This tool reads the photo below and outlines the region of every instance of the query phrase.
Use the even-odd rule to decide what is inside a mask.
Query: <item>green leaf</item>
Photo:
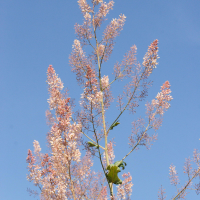
[[[106,174],[106,178],[107,177],[109,183],[120,184],[122,184],[122,180],[120,178],[119,180],[118,173],[119,172],[121,171],[120,168],[112,164],[108,166],[107,169],[108,170],[110,171]]]
[[[115,122],[115,123],[111,125],[110,130],[113,130],[114,127],[120,124],[119,122]]]
[[[89,147],[94,147],[98,148],[98,145],[95,144],[89,141],[88,143]]]
[[[111,164],[106,168],[108,171],[108,173],[106,173],[106,176],[109,183],[120,184],[122,184],[122,180],[120,178],[119,180],[118,173],[121,172],[120,168],[121,166],[123,170],[125,168],[126,164],[124,161],[117,161],[113,164]],[[124,165],[125,163],[125,166]]]
[[[123,167],[122,168],[124,171],[126,164],[127,166],[126,162],[122,161],[117,161],[113,164],[119,167]],[[125,166],[124,167],[124,165],[125,165]]]

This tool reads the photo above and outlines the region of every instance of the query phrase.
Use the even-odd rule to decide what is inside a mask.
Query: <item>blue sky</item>
[[[32,1],[28,0],[0,0],[0,90],[1,94],[0,103],[0,142],[0,200],[24,200],[35,199],[27,193],[26,188],[36,189],[33,185],[26,180],[27,169],[26,158],[28,149],[33,149],[33,140],[39,140],[43,154],[46,150],[46,133],[50,130],[46,123],[45,112],[48,108],[47,100],[48,94],[46,80],[46,72],[49,64],[52,64],[56,72],[64,83],[65,88],[69,89],[70,96],[78,101],[83,90],[78,86],[74,75],[71,71],[68,58],[71,52],[73,42],[76,37],[74,33],[74,23],[82,23],[82,17],[76,0],[36,0]],[[142,148],[129,156],[126,161],[128,165],[124,171],[130,171],[133,179],[133,190],[132,199],[141,200],[157,200],[157,193],[161,183],[166,190],[168,200],[177,192],[174,187],[170,185],[169,176],[169,167],[172,163],[176,166],[182,186],[188,178],[183,173],[183,167],[186,157],[192,157],[194,148],[200,149],[200,133],[199,129],[200,111],[200,85],[199,81],[200,73],[200,0],[170,0],[166,1],[158,0],[116,0],[114,8],[107,17],[106,25],[112,18],[116,18],[122,13],[126,15],[127,19],[123,30],[117,38],[113,53],[109,61],[104,64],[103,71],[105,75],[111,75],[114,63],[122,60],[124,55],[134,43],[138,49],[137,58],[141,63],[148,46],[155,39],[159,39],[159,64],[150,77],[154,84],[149,91],[149,95],[146,100],[152,100],[159,91],[161,86],[166,80],[170,81],[173,99],[170,110],[165,114],[162,127],[158,131],[158,139],[149,150]],[[144,116],[144,107],[145,101],[142,101],[136,115],[131,115],[127,112],[120,120],[121,124],[117,127],[113,133],[116,143],[115,151],[117,160],[121,159],[129,151],[127,138],[131,132],[131,122],[139,116]],[[200,198],[192,190],[186,198],[196,200]],[[112,121],[112,117],[119,112],[115,110],[112,114],[108,112],[107,119]],[[94,166],[96,170],[100,169],[98,161]],[[113,94],[118,90],[113,85]]]

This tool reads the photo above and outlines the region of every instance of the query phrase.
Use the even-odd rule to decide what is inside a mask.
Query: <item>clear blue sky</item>
[[[76,83],[75,76],[71,71],[68,58],[75,38],[74,27],[75,22],[82,23],[82,17],[76,0],[0,0],[0,91],[1,95],[0,102],[0,196],[0,200],[27,200],[35,199],[26,192],[27,188],[35,189],[34,185],[26,180],[27,169],[26,158],[28,149],[33,149],[33,141],[37,140],[41,143],[42,152],[46,152],[46,134],[50,128],[46,125],[45,112],[48,108],[47,100],[48,94],[46,80],[46,73],[49,63],[53,66],[70,92],[70,96],[78,102],[82,91]],[[186,157],[192,156],[194,147],[200,150],[200,132],[199,128],[200,114],[200,11],[200,0],[194,0],[142,0],[116,0],[113,11],[108,15],[108,21],[122,13],[127,17],[124,28],[117,40],[113,53],[109,62],[105,63],[103,72],[107,75],[111,74],[115,61],[121,61],[125,53],[135,43],[138,49],[137,59],[141,62],[148,46],[155,39],[159,40],[159,66],[153,73],[151,78],[154,82],[149,92],[148,101],[154,98],[159,91],[161,86],[166,80],[170,81],[173,99],[170,110],[164,115],[164,122],[158,133],[158,139],[149,150],[142,148],[129,156],[126,161],[128,165],[124,171],[130,171],[133,178],[133,190],[132,199],[141,200],[157,200],[157,193],[161,183],[166,190],[168,200],[175,194],[175,188],[169,184],[169,166],[173,163],[176,167],[183,185],[188,178],[183,173],[183,166]],[[116,144],[115,151],[117,161],[129,151],[127,138],[131,131],[131,122],[139,116],[144,116],[144,107],[145,101],[142,101],[136,115],[125,114],[120,120],[121,124],[115,129]],[[196,200],[200,198],[192,190],[187,199]],[[107,119],[113,120],[112,115],[108,113]],[[115,95],[116,87],[112,87]],[[120,150],[119,146],[123,146],[123,151]],[[96,163],[95,168],[100,169]]]

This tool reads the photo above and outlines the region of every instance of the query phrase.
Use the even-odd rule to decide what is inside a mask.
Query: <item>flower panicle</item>
[[[151,74],[154,68],[156,68],[157,63],[158,65],[157,61],[158,57],[159,59],[158,54],[158,41],[157,39],[153,41],[149,47],[148,50],[143,59],[144,60],[142,64],[143,64],[143,65],[146,69],[146,74],[147,76]]]

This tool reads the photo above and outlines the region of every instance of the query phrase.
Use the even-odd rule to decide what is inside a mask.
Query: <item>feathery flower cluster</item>
[[[170,85],[169,81],[166,81],[161,87],[161,92],[157,94],[156,99],[158,100],[152,100],[152,105],[155,107],[157,107],[157,114],[163,115],[166,110],[170,107],[169,101],[171,101],[173,99],[171,95],[170,97],[171,90],[170,89]]]
[[[129,172],[128,173],[124,173],[122,176],[124,179],[121,185],[117,186],[117,196],[121,199],[131,200],[130,199],[130,197],[132,193],[132,186],[133,186],[132,182],[132,178]]]
[[[81,123],[71,123],[71,112],[70,99],[61,94],[61,92],[63,85],[61,81],[56,74],[52,66],[50,65],[47,72],[50,96],[49,104],[51,109],[54,109],[56,117],[52,125],[50,133],[48,135],[48,142],[51,149],[51,155],[41,153],[40,143],[34,140],[34,150],[35,156],[33,156],[32,151],[28,149],[28,155],[27,159],[29,172],[28,179],[29,181],[33,181],[35,185],[41,187],[41,198],[46,199],[66,199],[66,197],[75,199],[75,198],[79,199],[86,198],[90,199],[91,196],[95,196],[101,194],[102,188],[99,184],[100,176],[90,170],[93,164],[90,152],[87,152],[85,156],[81,159],[81,153],[79,148],[80,144],[80,139]],[[83,190],[83,188],[90,188],[90,190]]]
[[[112,164],[113,164],[115,156],[114,153],[114,148],[113,147],[114,145],[112,141],[110,141],[107,145],[108,153],[109,163]],[[105,153],[104,151],[103,158],[103,164],[106,169],[107,164],[106,163],[106,161]]]
[[[104,21],[106,16],[113,7],[114,3],[115,2],[111,1],[107,4],[105,2],[101,1],[101,5],[99,9],[99,10],[95,16],[94,21],[95,28],[96,27],[100,27],[101,23]],[[97,2],[100,3],[100,1]]]
[[[91,7],[87,4],[86,0],[78,0],[78,3],[80,8],[83,14],[84,12],[84,14],[87,13],[92,12]]]
[[[109,109],[107,108],[111,105],[110,104],[113,100],[112,93],[110,89],[109,81],[109,77],[104,75],[101,79],[101,83],[103,92],[103,101],[105,109]]]
[[[91,15],[90,13],[94,12],[93,11],[89,5],[87,4],[86,0],[78,0],[78,3],[82,13],[84,17],[84,20],[83,25],[75,24],[75,32],[79,38],[79,39],[83,40],[83,44],[87,44],[88,39],[91,39],[93,36],[91,26],[92,21],[91,20]]]
[[[60,92],[63,88],[64,87],[63,84],[60,79],[55,73],[55,71],[51,65],[50,65],[48,69],[47,76],[47,82],[49,86],[49,93],[51,93],[50,99],[48,99],[48,102],[50,106],[50,110],[57,108],[55,107],[60,103],[56,101],[59,99],[60,99]]]
[[[124,77],[133,77],[131,76],[136,75],[134,74],[136,71],[138,75],[139,65],[137,65],[137,60],[136,55],[137,49],[136,45],[133,45],[128,52],[129,53],[126,53],[123,60],[121,64],[117,63],[115,64],[114,69],[115,79],[122,79]]]
[[[170,106],[169,100],[170,101],[173,99],[171,95],[170,97],[170,93],[171,93],[169,81],[166,81],[161,87],[161,92],[157,94],[156,99],[153,99],[151,103],[152,104],[148,103],[146,104],[147,108],[147,112],[146,112],[150,122],[151,122],[151,127],[152,127],[156,130],[160,127],[162,122],[162,118],[161,117],[164,113]],[[156,117],[156,115],[159,115],[159,117]]]
[[[130,49],[125,55],[123,60],[121,64],[118,63],[114,66],[115,80],[125,78],[131,78],[130,82],[126,85],[125,86],[124,90],[124,94],[118,96],[118,99],[120,110],[124,109],[122,108],[123,104],[122,100],[125,96],[129,102],[127,109],[129,109],[132,113],[136,113],[136,109],[139,105],[139,101],[143,100],[147,95],[148,93],[148,89],[151,84],[151,82],[147,80],[149,75],[150,75],[149,71],[150,67],[152,69],[155,67],[152,62],[151,62],[147,59],[152,59],[151,55],[147,58],[145,59],[149,61],[149,63],[148,67],[144,66],[141,66],[137,61],[136,56],[137,48],[134,44]],[[150,45],[146,54],[147,55],[149,55],[152,50],[152,48],[156,49],[157,48],[158,40],[155,41]],[[157,54],[158,50],[158,48],[154,53],[154,57],[158,58]]]
[[[146,74],[147,76],[152,73],[153,68],[156,68],[156,66],[158,63],[157,64],[157,59],[159,58],[157,54],[158,52],[158,41],[157,39],[153,41],[149,47],[148,50],[143,59],[144,60],[142,64],[143,64],[143,66],[147,68],[147,74]]]
[[[109,77],[104,75],[101,79],[102,88],[103,90],[107,87],[109,86]]]
[[[100,102],[102,98],[103,93],[98,89],[99,87],[96,77],[95,71],[91,68],[88,66],[87,65],[86,72],[86,76],[85,76],[87,80],[85,83],[85,88],[83,94],[81,96],[81,104],[86,110],[90,110],[91,108],[91,106],[97,109],[100,109]]]
[[[74,45],[73,43],[72,49],[73,49],[71,54],[69,58],[70,64],[72,68],[72,71],[76,73],[76,78],[79,84],[83,84],[84,85],[86,80],[85,79],[87,71],[87,68],[90,69],[92,65],[92,64],[88,59],[85,54],[81,46],[81,44],[79,40],[74,40]]]
[[[125,22],[126,16],[121,14],[118,19],[113,19],[111,22],[106,28],[104,32],[104,36],[103,40],[106,42],[108,42],[112,40],[119,35],[119,33],[123,28]]]
[[[92,0],[94,5],[98,5],[99,3],[103,3],[103,0]]]
[[[96,49],[96,54],[95,52],[97,58],[98,55],[100,58],[104,56],[105,46],[106,45],[101,44],[97,46],[99,47]],[[97,59],[96,58],[96,60],[97,60]]]
[[[179,181],[175,167],[176,166],[170,165],[169,170],[170,168],[170,174],[169,172],[170,176],[170,182],[171,184],[176,186],[179,182]]]
[[[142,76],[141,70],[142,70],[141,66],[137,61],[136,56],[137,48],[134,44],[130,49],[125,55],[123,60],[122,60],[121,64],[117,63],[115,64],[114,68],[115,80],[125,78],[129,78],[131,79],[128,84],[125,85],[123,93],[118,96],[118,103],[120,104],[116,105],[120,108],[121,111],[123,108],[123,104],[124,104],[122,100],[123,100],[125,96],[129,102],[127,109],[128,109],[133,113],[135,112],[135,108],[138,107],[138,101],[143,99],[145,95],[144,89],[141,93],[139,90],[140,85],[143,87],[140,83],[142,79],[141,74]]]
[[[185,164],[183,168],[184,170],[184,174],[185,172],[188,176],[189,178],[191,176],[192,172],[192,168],[191,159],[190,158],[186,158]]]
[[[104,57],[100,59],[104,59],[102,60],[107,61],[111,54],[114,46],[114,39],[118,36],[120,32],[123,28],[125,22],[126,16],[121,14],[118,19],[113,19],[109,25],[107,26],[105,30],[104,30],[102,43],[105,45],[104,56]]]

